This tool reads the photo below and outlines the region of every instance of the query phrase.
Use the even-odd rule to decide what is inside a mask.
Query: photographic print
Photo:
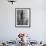
[[[31,13],[30,15],[31,11],[30,13],[30,8],[16,8],[15,11],[15,26],[18,27],[30,27],[30,23]]]

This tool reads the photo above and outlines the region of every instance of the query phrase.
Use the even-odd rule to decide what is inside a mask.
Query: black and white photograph
[[[30,15],[31,11],[30,13],[30,8],[16,8],[15,11],[15,26],[18,27],[30,27],[30,18],[32,17]]]

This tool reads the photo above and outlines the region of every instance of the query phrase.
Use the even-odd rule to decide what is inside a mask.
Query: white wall
[[[46,35],[45,37],[46,33],[46,8],[45,4],[46,6],[46,1],[44,0],[17,0],[17,2],[12,5],[11,3],[7,2],[7,0],[0,0],[0,40],[15,40],[17,36],[18,33],[24,31],[26,33],[30,33],[32,39],[35,40],[39,41],[42,40],[46,40]],[[15,25],[15,8],[31,8],[31,27],[29,28],[16,28]]]

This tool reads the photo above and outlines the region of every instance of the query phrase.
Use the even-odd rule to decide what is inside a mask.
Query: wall
[[[39,41],[42,40],[44,40],[42,41],[46,40],[46,35],[45,37],[46,33],[46,20],[45,22],[46,18],[46,5],[45,7],[46,3],[45,4],[46,1],[44,0],[17,0],[17,2],[12,5],[11,3],[6,0],[0,0],[0,41],[5,40],[5,41],[8,40],[15,40],[19,32],[24,31],[25,33],[29,33],[31,35],[31,39]],[[29,28],[16,28],[15,25],[15,8],[31,8],[31,27]]]

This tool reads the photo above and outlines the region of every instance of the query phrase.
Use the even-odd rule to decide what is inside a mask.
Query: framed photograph
[[[15,8],[15,26],[18,27],[30,27],[31,26],[31,22],[30,24],[31,20],[31,9],[29,8]]]

